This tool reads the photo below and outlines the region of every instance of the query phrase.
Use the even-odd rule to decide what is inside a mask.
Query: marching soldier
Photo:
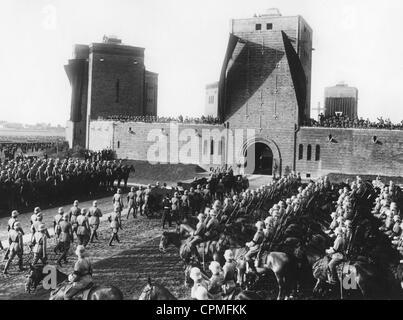
[[[109,246],[112,246],[113,241],[115,240],[119,243],[120,243],[119,236],[118,238],[119,224],[119,214],[118,209],[116,206],[114,212],[112,212],[108,218],[108,220],[109,220],[112,233],[111,238],[109,242]]]
[[[98,237],[97,230],[99,226],[100,222],[100,218],[102,217],[102,213],[100,209],[97,206],[97,201],[95,201],[94,200],[93,205],[89,210],[89,223],[91,231],[90,242],[93,243],[95,237],[98,241]]]
[[[9,232],[8,239],[10,244],[9,248],[10,256],[5,266],[3,273],[6,274],[8,273],[8,269],[11,263],[15,256],[17,256],[19,261],[18,260],[19,270],[23,272],[23,234],[21,231],[21,226],[19,221],[16,221],[13,225],[13,230],[12,228]]]
[[[119,224],[119,228],[123,230],[122,225],[121,217],[121,213],[124,207],[122,193],[121,189],[117,189],[117,193],[113,196],[113,200],[112,201],[115,209],[119,210],[115,212],[119,213],[118,214]]]
[[[58,259],[57,262],[58,265],[62,266],[61,262],[63,259],[66,264],[67,262],[67,255],[70,248],[70,245],[73,239],[73,233],[71,224],[69,221],[69,216],[68,214],[64,214],[59,224],[60,227],[58,235],[58,240],[57,249],[55,247],[55,252],[58,250],[62,253]]]
[[[70,208],[69,215],[69,222],[71,223],[72,227],[73,234],[77,232],[78,225],[77,222],[77,218],[80,214],[81,213],[81,209],[79,208],[79,204],[78,200],[75,200],[72,207]]]
[[[34,222],[35,223],[37,216],[37,214],[41,212],[41,209],[39,207],[35,207],[34,212],[31,216],[31,220],[30,218],[31,226]]]
[[[143,215],[142,207],[143,203],[143,194],[142,187],[140,187],[136,192],[136,216],[138,212],[141,215]]]
[[[136,188],[132,187],[130,192],[128,193],[127,198],[128,208],[127,215],[127,219],[128,221],[131,212],[133,212],[133,218],[136,218],[136,196],[135,189]]]
[[[8,220],[7,229],[8,232],[14,229],[14,225],[18,220],[18,216],[19,214],[17,210],[13,210],[11,214],[11,218]],[[8,247],[5,254],[4,259],[5,260],[9,259],[10,247]],[[24,233],[21,227],[19,227],[19,231],[24,235]],[[4,249],[2,246],[1,241],[0,242],[0,249]]]
[[[64,213],[64,211],[63,207],[61,207],[58,209],[58,213],[55,215],[53,224],[54,228],[54,234],[57,235],[60,233],[60,221],[62,220]]]
[[[77,217],[77,226],[78,224],[77,231],[78,245],[83,245],[84,247],[88,244],[90,237],[90,228],[87,216],[87,210],[83,208],[82,210],[81,208],[81,215]]]
[[[33,247],[33,251],[34,255],[32,264],[35,265],[40,259],[44,266],[47,262],[47,238],[46,234],[47,230],[45,224],[41,223],[37,229],[37,232],[34,233],[32,244],[31,242],[31,247]]]

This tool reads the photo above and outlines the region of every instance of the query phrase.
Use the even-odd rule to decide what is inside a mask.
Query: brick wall
[[[297,135],[297,152],[300,144],[304,147],[303,159],[299,161],[297,153],[296,168],[305,178],[307,173],[314,177],[330,173],[365,174],[369,174],[393,176],[403,176],[403,131],[355,129],[321,128],[314,128],[302,127]],[[312,148],[312,161],[307,161],[307,147],[310,144]],[[315,153],[316,145],[320,145],[320,160],[315,161]],[[328,141],[329,134],[333,136],[334,143]],[[374,135],[378,138],[378,143],[373,142]]]
[[[89,112],[91,119],[96,119],[100,116],[117,115],[115,114],[128,115],[143,115],[144,104],[143,100],[145,72],[144,61],[144,49],[132,47],[106,45],[100,44],[92,44],[90,48],[91,49],[90,62],[90,71],[89,75],[91,82],[90,99],[88,100]]]

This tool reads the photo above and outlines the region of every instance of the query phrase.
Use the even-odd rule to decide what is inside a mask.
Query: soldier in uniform
[[[91,231],[90,242],[93,243],[95,237],[98,240],[97,228],[98,229],[100,222],[100,218],[102,217],[102,213],[100,209],[97,206],[97,201],[93,201],[93,205],[89,210],[88,214],[89,218],[89,223]]]
[[[212,240],[216,238],[219,234],[219,232],[218,228],[220,224],[217,218],[217,210],[215,209],[211,209],[209,213],[210,214],[210,218],[206,225],[206,231],[205,236],[206,240]]]
[[[36,232],[38,232],[39,227],[43,224],[42,219],[43,221],[43,217],[42,212],[38,212],[36,215],[36,220],[31,226],[31,231],[32,235],[31,238],[31,243],[34,237]],[[47,238],[50,238],[50,236],[48,231],[45,227],[45,234]]]
[[[232,251],[233,250],[227,249],[224,254],[225,261],[226,261],[223,267],[223,291],[224,295],[228,295],[232,293],[234,291],[236,286],[237,276],[236,262],[234,259],[234,255]]]
[[[331,255],[331,261],[330,261],[328,266],[329,272],[329,283],[334,284],[337,282],[337,271],[336,269],[338,264],[342,262],[344,258],[345,242],[345,240],[341,226],[335,229],[336,238],[334,244],[331,248],[327,249],[326,252],[327,254]]]
[[[40,224],[38,228],[33,237],[33,241],[31,243],[31,247],[33,247],[33,251],[34,255],[32,264],[35,265],[40,259],[44,266],[47,262],[47,239],[46,232],[47,230],[45,224]]]
[[[77,217],[80,215],[81,211],[81,210],[78,205],[80,205],[79,204],[78,200],[75,200],[72,207],[70,208],[69,215],[69,222],[71,223],[72,227],[73,234],[76,233],[78,226],[77,221]]]
[[[62,266],[61,262],[63,259],[66,264],[67,262],[67,255],[70,248],[70,245],[73,239],[73,233],[71,224],[69,221],[69,216],[68,214],[64,214],[59,224],[60,227],[59,232],[57,235],[58,236],[58,240],[57,249],[62,253],[60,257],[58,258],[57,263],[61,266]],[[56,252],[56,247],[55,250]]]
[[[191,250],[197,253],[197,250],[194,250],[196,245],[204,240],[206,229],[206,225],[204,221],[204,216],[201,212],[197,217],[199,221],[196,227],[196,229],[193,233],[193,235],[189,238],[188,243],[189,246]]]
[[[5,266],[3,273],[6,274],[8,273],[8,269],[11,263],[15,256],[17,256],[19,261],[18,260],[19,270],[23,272],[23,234],[21,231],[21,226],[19,221],[16,221],[13,225],[13,229],[9,230],[8,238],[10,246],[9,247],[10,256]]]
[[[179,196],[178,192],[175,192],[174,195],[171,200],[171,214],[174,219],[176,219],[177,226],[178,225],[180,225],[180,220],[181,222],[180,215],[180,203]]]
[[[130,192],[128,193],[127,198],[128,208],[127,215],[127,219],[128,221],[131,212],[133,211],[133,218],[136,218],[136,198],[135,189],[136,188],[132,187]]]
[[[196,294],[200,286],[201,287],[205,289],[207,294],[208,283],[204,280],[202,275],[200,269],[196,267],[193,267],[190,271],[190,277],[194,282],[194,284],[191,290],[191,298],[193,299],[197,299],[197,295]]]
[[[108,220],[109,220],[112,233],[111,238],[109,242],[109,246],[112,246],[112,244],[114,240],[118,241],[118,243],[120,243],[119,236],[118,238],[119,222],[119,214],[117,206],[114,211],[115,212],[112,212],[108,218]]]
[[[63,207],[61,207],[58,209],[58,213],[55,215],[53,224],[54,228],[54,234],[57,235],[60,233],[60,224],[59,224],[62,219],[64,214],[64,210]]]
[[[66,300],[71,300],[73,296],[82,291],[90,287],[93,283],[92,274],[93,272],[91,263],[89,259],[84,256],[86,256],[85,251],[85,247],[81,245],[78,245],[75,252],[78,258],[77,262],[75,264],[73,273],[69,275],[68,279],[70,283],[65,291],[64,298]]]
[[[167,221],[170,228],[172,226],[172,222],[171,209],[171,202],[168,194],[164,196],[163,202],[163,206],[162,223],[162,227],[164,230],[165,226],[165,224]]]
[[[36,221],[37,215],[37,214],[41,212],[41,209],[39,207],[35,207],[34,212],[31,216],[30,223],[31,221],[31,225]]]
[[[264,231],[263,233],[264,224],[262,221],[258,221],[255,225],[257,229],[257,231],[254,236],[251,242],[246,243],[246,246],[249,247],[249,251],[245,254],[245,259],[252,270],[255,270],[255,266],[252,262],[253,257],[254,257],[258,254],[260,247],[263,242],[264,238]]]
[[[224,278],[220,264],[216,261],[212,261],[209,266],[209,270],[213,273],[208,283],[208,293],[214,297],[215,298],[222,293],[222,287],[224,283]]]
[[[181,218],[184,219],[189,213],[190,209],[189,192],[188,190],[185,190],[183,195],[182,195],[180,204]]]
[[[11,218],[8,220],[7,229],[8,232],[14,229],[14,225],[18,220],[18,216],[19,214],[17,210],[13,210],[11,214]],[[4,259],[5,260],[7,260],[9,257],[10,251],[10,247],[8,247],[5,254]],[[20,227],[19,231],[24,235],[24,233],[21,227]],[[0,240],[0,249],[4,249],[3,248]]]
[[[83,208],[82,210],[81,208],[81,215],[77,217],[77,225],[78,223],[77,231],[78,245],[82,245],[85,247],[88,243],[90,239],[90,228],[87,216],[87,210]]]
[[[136,192],[136,216],[138,212],[141,215],[143,215],[142,207],[143,203],[143,192],[141,186]]]

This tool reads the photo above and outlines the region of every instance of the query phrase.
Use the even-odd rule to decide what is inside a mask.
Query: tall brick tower
[[[280,173],[295,168],[295,133],[298,127],[306,120],[310,118],[310,100],[312,49],[312,30],[301,16],[282,16],[277,9],[270,9],[264,14],[246,19],[230,20],[230,37],[221,73],[219,87],[219,115],[232,128],[248,128],[256,130],[256,141],[260,141],[267,146],[267,151],[264,147],[254,148],[260,152],[256,157],[273,154],[272,159],[267,160],[267,174],[273,174],[276,170]],[[244,147],[244,154],[249,147],[254,146],[251,142]]]
[[[74,50],[73,57],[65,67],[68,76],[72,87],[71,113],[70,120],[67,125],[68,129],[67,139],[72,147],[78,145],[88,148],[88,129],[90,121],[113,115],[125,115],[129,116],[151,114],[157,114],[157,89],[158,75],[145,70],[144,59],[144,48],[123,45],[121,40],[114,36],[108,37],[104,36],[102,43],[93,43],[88,46],[84,45],[76,45]]]

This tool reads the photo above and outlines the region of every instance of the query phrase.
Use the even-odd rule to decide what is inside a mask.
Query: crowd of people
[[[122,230],[124,209],[128,220],[145,214],[150,210],[162,210],[162,229],[175,223],[179,233],[185,237],[185,250],[181,251],[181,258],[190,266],[189,275],[193,282],[191,298],[201,300],[221,299],[234,294],[238,288],[242,288],[244,278],[240,276],[239,261],[235,260],[234,250],[221,244],[225,250],[214,252],[219,256],[209,260],[208,255],[201,257],[197,247],[201,244],[222,241],[223,234],[241,224],[242,228],[234,232],[232,241],[239,247],[247,247],[244,259],[250,272],[260,274],[266,267],[261,262],[262,252],[274,250],[274,244],[284,243],[292,233],[295,240],[295,235],[290,227],[297,228],[310,219],[319,225],[309,225],[307,231],[301,234],[304,244],[315,238],[311,233],[320,225],[328,225],[324,233],[333,244],[322,253],[329,257],[327,280],[331,286],[338,282],[337,267],[341,262],[351,259],[353,251],[356,255],[364,256],[372,238],[378,239],[366,225],[373,218],[380,222],[379,231],[389,238],[391,246],[403,254],[403,227],[399,207],[402,202],[401,189],[392,182],[387,187],[378,179],[372,182],[372,188],[358,176],[353,182],[348,181],[337,187],[324,177],[303,185],[300,175],[294,172],[255,189],[250,189],[247,184],[238,183],[230,167],[211,169],[210,176],[207,180],[196,179],[190,186],[171,188],[159,183],[132,189],[125,197],[119,187],[112,199],[113,212],[106,214],[111,233],[108,245],[121,242],[118,231]],[[85,258],[85,251],[98,237],[97,232],[104,214],[94,200],[92,208],[80,208],[77,199],[67,212],[61,207],[55,216],[52,228],[58,241],[55,251],[59,255],[57,261],[59,265],[68,262],[68,251],[75,242],[78,260],[75,266],[81,273],[72,278],[64,299],[70,299],[92,281],[92,269],[90,261]],[[41,210],[37,206],[31,219],[31,244],[34,262],[47,262],[47,251],[48,227],[43,224]],[[6,274],[14,257],[19,257],[19,266],[22,270],[22,239],[23,231],[18,220],[18,212],[14,210],[8,224],[10,246],[6,254],[7,262],[4,270]],[[159,247],[163,252],[168,244],[168,233],[163,233]],[[201,261],[209,263],[210,278],[206,280]],[[92,162],[72,160],[72,164],[90,166]],[[279,299],[284,293],[279,282]],[[152,195],[161,193],[165,195],[161,199]],[[323,207],[330,207],[329,217]],[[158,205],[152,205],[152,201],[159,201]],[[197,220],[192,228],[191,220]],[[362,234],[364,242],[358,241]],[[67,161],[66,172],[70,168]]]
[[[112,149],[105,149],[98,151],[94,151],[86,150],[84,154],[84,160],[89,160],[94,162],[97,161],[110,161],[114,159],[114,153]]]
[[[106,117],[99,117],[98,120],[108,120],[124,122],[132,121],[133,122],[156,123],[165,123],[176,122],[180,123],[201,124],[222,124],[221,118],[212,116],[190,117],[184,117],[181,115],[177,117],[151,116],[153,115],[134,116],[126,115],[111,115]]]
[[[31,152],[45,151],[53,148],[55,152],[60,147],[60,151],[66,148],[66,144],[62,142],[56,141],[51,142],[12,142],[0,143],[0,153],[4,153],[4,157],[7,159],[14,159],[18,151],[19,153],[25,154]]]
[[[128,166],[117,160],[110,161],[104,160],[81,160],[77,158],[60,159],[50,158],[32,158],[20,157],[13,160],[7,160],[0,162],[0,209],[8,211],[14,208],[27,208],[37,206],[48,206],[57,202],[78,197],[87,196],[93,196],[100,193],[112,190],[115,180],[120,185],[121,181],[126,186],[129,175],[135,169],[131,166]]]
[[[399,123],[394,123],[389,119],[378,118],[377,121],[370,121],[369,119],[357,118],[351,118],[347,116],[343,115],[325,116],[322,114],[320,114],[318,122],[312,119],[303,125],[314,127],[346,128],[369,129],[378,129],[399,130],[403,130],[403,120]]]

